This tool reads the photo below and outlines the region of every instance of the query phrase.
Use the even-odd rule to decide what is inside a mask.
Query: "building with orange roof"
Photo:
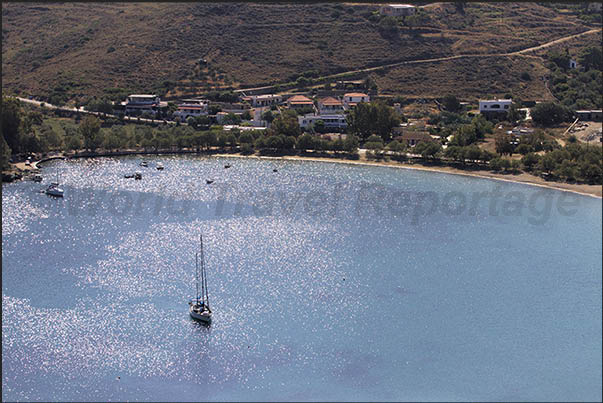
[[[342,113],[344,110],[344,106],[343,102],[333,97],[327,97],[318,101],[319,114],[333,114]]]
[[[312,108],[315,106],[314,105],[313,101],[309,98],[303,95],[295,95],[288,99],[287,102],[288,107],[290,108],[299,110],[300,109]]]

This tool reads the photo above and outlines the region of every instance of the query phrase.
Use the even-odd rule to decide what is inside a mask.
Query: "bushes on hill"
[[[545,102],[536,105],[531,111],[532,120],[537,124],[543,126],[550,126],[571,120],[573,113],[569,108],[554,102]]]

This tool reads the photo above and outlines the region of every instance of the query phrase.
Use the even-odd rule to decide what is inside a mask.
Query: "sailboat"
[[[200,235],[200,252],[195,254],[196,272],[196,298],[189,302],[189,312],[191,317],[202,322],[207,324],[211,323],[212,312],[209,306],[209,302],[207,286],[207,279],[205,271],[203,247],[202,235]],[[199,284],[201,284],[201,289],[199,289]],[[199,259],[201,262],[199,265]]]
[[[50,184],[45,191],[46,194],[51,196],[58,197],[63,197],[64,192],[62,188],[61,188],[59,184],[59,180],[58,165],[57,167],[57,178],[56,182],[51,182]]]

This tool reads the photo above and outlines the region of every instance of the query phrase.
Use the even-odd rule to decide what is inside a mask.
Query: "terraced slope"
[[[5,3],[2,7],[2,78],[4,91],[45,96],[65,94],[65,98],[85,98],[93,95],[154,91],[175,96],[185,93],[191,94],[217,88],[241,88],[289,81],[304,73],[308,76],[319,76],[402,61],[465,54],[489,54],[515,51],[592,28],[571,14],[562,14],[534,3],[467,3],[462,13],[451,3],[437,3],[423,8],[425,17],[417,28],[401,27],[396,35],[383,35],[374,12],[379,6],[362,4],[275,4],[115,3],[69,3],[65,4]],[[453,82],[460,92],[471,93],[483,76],[483,62],[476,72],[472,63],[459,63],[439,68],[438,80]],[[421,66],[376,80],[381,90],[396,91],[410,84],[416,92],[435,90],[432,82],[420,80]],[[512,59],[497,66],[500,76],[489,83],[488,92],[500,92],[516,77],[518,68],[540,69],[536,67],[517,66]],[[532,86],[529,91],[540,92],[540,88]],[[409,74],[418,78],[405,82]],[[207,59],[207,64],[199,63],[199,59]]]

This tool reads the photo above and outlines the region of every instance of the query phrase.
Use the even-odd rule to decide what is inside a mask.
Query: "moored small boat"
[[[156,169],[159,170],[163,170],[164,168],[163,164],[159,163],[156,165]]]
[[[136,180],[141,180],[142,178],[142,173],[138,171],[136,173],[135,171],[134,178]]]

